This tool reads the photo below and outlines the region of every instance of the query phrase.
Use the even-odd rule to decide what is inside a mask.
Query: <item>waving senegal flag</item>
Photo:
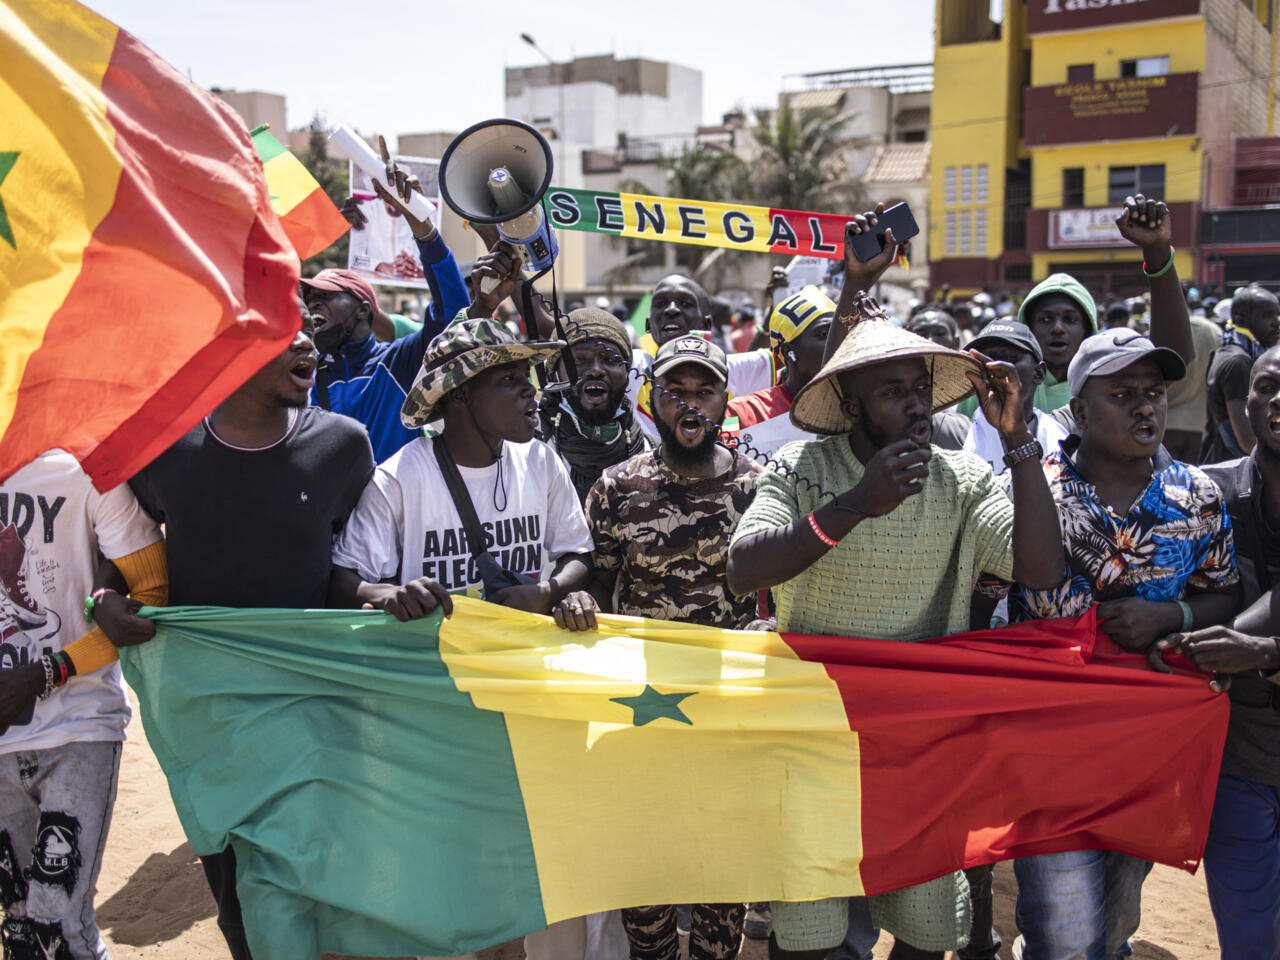
[[[317,181],[296,157],[269,130],[265,123],[252,131],[253,142],[263,165],[272,205],[286,233],[301,259],[305,260],[324,250],[349,230],[348,223]]]
[[[972,865],[1036,853],[1101,847],[1193,869],[1205,842],[1230,706],[1198,673],[1160,674],[1096,634],[1094,614],[921,643],[741,632],[604,615],[598,632],[565,633],[548,618],[456,597],[454,614],[402,624],[375,611],[159,610],[156,639],[119,652],[189,841],[199,855],[234,847],[249,943],[256,957],[314,960],[320,951],[367,956],[456,955],[593,911],[655,903],[793,900],[893,891]],[[895,930],[892,892],[872,904]]]
[[[228,105],[195,86],[131,36],[72,0],[0,0],[0,332],[0,480],[46,449],[61,447],[74,454],[101,490],[125,480],[176,439],[289,343],[299,324],[296,296],[299,262],[270,207],[260,163],[244,124]]]

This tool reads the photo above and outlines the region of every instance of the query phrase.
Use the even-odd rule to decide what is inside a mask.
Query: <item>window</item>
[[[1062,171],[1063,177],[1063,198],[1062,203],[1064,207],[1078,207],[1084,205],[1084,168],[1067,168]]]
[[[1169,71],[1169,56],[1160,56],[1120,61],[1120,77],[1146,77],[1166,75]]]
[[[1165,164],[1119,167],[1111,167],[1109,171],[1108,198],[1109,203],[1123,203],[1126,197],[1138,193],[1163,199],[1165,188]]]
[[[976,167],[975,194],[975,202],[980,203],[987,203],[988,176],[988,164],[981,164]]]
[[[961,168],[960,175],[960,202],[966,204],[971,202],[972,192],[972,179],[973,171],[972,166],[965,165]]]
[[[973,246],[975,255],[985,255],[987,251],[986,240],[986,211],[983,209],[974,210],[973,237]]]
[[[955,211],[948,211],[945,215],[945,250],[947,255],[952,256],[956,254],[957,250],[957,215]]]
[[[944,175],[944,200],[947,205],[953,205],[956,201],[956,169],[953,165],[945,168]]]
[[[959,251],[961,255],[970,255],[970,225],[971,215],[969,210],[962,210],[959,214]]]
[[[1067,66],[1067,83],[1076,83],[1091,82],[1094,78],[1094,64],[1090,63],[1089,64],[1071,65]]]

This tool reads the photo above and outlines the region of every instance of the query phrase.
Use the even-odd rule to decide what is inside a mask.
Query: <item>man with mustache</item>
[[[1078,431],[1045,459],[1044,470],[1057,507],[1068,563],[1068,576],[1049,589],[1016,583],[1010,596],[1010,621],[1080,615],[1097,603],[1099,627],[1122,648],[1140,653],[1164,635],[1227,622],[1239,607],[1239,593],[1230,522],[1219,488],[1199,468],[1172,460],[1162,446],[1167,406],[1166,384],[1185,375],[1185,364],[1179,355],[1130,329],[1115,329],[1085,339],[1070,365],[1071,410]],[[1115,851],[1089,850],[1024,857],[1014,862],[1019,888],[1016,920],[1023,937],[1023,960],[1071,960],[1088,957],[1114,958],[1129,955],[1128,941],[1139,925],[1141,888],[1152,863]]]
[[[692,279],[679,275],[671,275],[659,281],[654,287],[647,324],[647,332],[658,348],[678,337],[694,336],[709,336],[713,326],[709,296],[703,287]],[[731,396],[743,396],[772,386],[777,377],[772,350],[759,349],[743,353],[727,355],[727,385]],[[652,437],[658,437],[656,418],[651,406],[651,389],[648,379],[654,364],[654,355],[642,348],[633,351],[630,391],[641,427]]]
[[[601,309],[584,308],[569,313],[563,328],[577,378],[566,393],[545,392],[539,408],[540,427],[538,435],[561,455],[581,502],[604,470],[650,447],[650,441],[635,423],[631,401],[627,396],[628,374],[631,351],[630,339],[620,320]]]
[[[588,495],[586,506],[595,544],[595,577],[587,591],[572,594],[554,610],[557,623],[570,630],[595,629],[597,610],[734,629],[745,628],[754,617],[755,596],[735,594],[726,585],[725,566],[730,534],[751,500],[761,467],[719,442],[719,426],[725,415],[727,364],[723,350],[698,336],[683,336],[662,344],[654,361],[654,409],[661,445],[606,470]],[[692,905],[689,957],[693,960],[720,960],[738,955],[745,910],[743,903]],[[678,948],[676,905],[659,904],[625,909],[623,915],[633,960],[677,960]]]
[[[1060,584],[1065,566],[1061,551],[1043,549],[1059,537],[1053,503],[1039,465],[1041,451],[1025,421],[1016,371],[1007,362],[986,364],[896,327],[870,298],[860,297],[896,254],[892,234],[887,232],[881,254],[863,264],[846,243],[845,283],[823,370],[797,395],[791,420],[823,439],[789,444],[777,456],[784,469],[764,472],[755,499],[736,529],[729,555],[728,586],[736,594],[773,589],[779,630],[912,641],[968,630],[972,595],[982,574],[1011,579],[1014,572],[1047,588]],[[969,935],[968,887],[958,872],[925,884],[868,899],[870,915],[861,910],[859,927],[888,926],[898,935],[892,958],[939,958]],[[986,418],[1002,435],[1017,495],[1015,507],[999,489],[989,467],[974,455],[932,448],[930,415],[977,388]],[[847,898],[800,903],[773,902],[770,957],[820,960],[844,940],[851,919]],[[875,214],[867,214],[858,229],[876,226]]]

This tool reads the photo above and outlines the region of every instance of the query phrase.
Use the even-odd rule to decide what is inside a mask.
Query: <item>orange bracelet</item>
[[[815,515],[811,512],[808,516],[808,522],[810,527],[819,540],[829,547],[833,547],[837,546],[837,541],[826,534],[821,528],[816,519]]]

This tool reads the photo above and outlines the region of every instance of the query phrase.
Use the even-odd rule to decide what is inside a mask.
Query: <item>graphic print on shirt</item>
[[[11,669],[24,665],[55,648],[43,645],[45,641],[57,635],[62,625],[59,614],[44,604],[42,598],[54,594],[58,563],[52,559],[41,562],[33,557],[30,547],[40,544],[54,544],[56,519],[67,498],[59,496],[51,501],[44,496],[18,493],[0,493],[0,668]],[[13,727],[30,723],[34,710],[34,704],[12,722]]]
[[[81,864],[81,856],[78,846],[80,826],[78,819],[64,812],[43,810],[38,821],[36,844],[33,853],[30,874],[31,880],[62,887],[69,896],[75,888]]]
[[[507,570],[537,578],[543,567],[542,520],[540,514],[533,513],[522,516],[502,519],[496,522],[481,522],[486,538],[485,548],[500,566]],[[425,532],[421,575],[436,581],[449,592],[467,592],[482,580],[475,560],[470,554],[465,528],[459,527],[440,530],[430,529]]]

